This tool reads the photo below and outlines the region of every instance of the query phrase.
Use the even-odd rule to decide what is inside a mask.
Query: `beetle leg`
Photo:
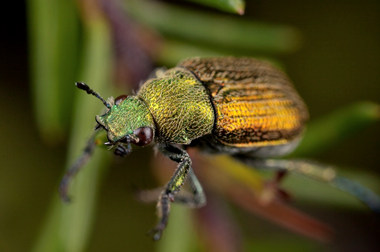
[[[130,154],[132,150],[132,148],[130,144],[131,143],[127,143],[127,147],[125,147],[125,146],[121,144],[117,145],[117,147],[115,149],[114,154],[121,157],[124,157]]]
[[[280,186],[281,183],[289,170],[283,168],[279,166],[275,167],[268,167],[266,163],[266,159],[256,159],[251,157],[247,155],[238,155],[240,154],[232,156],[237,160],[242,162],[251,167],[258,169],[266,169],[270,168],[270,169],[275,171],[275,174],[273,178],[265,182],[263,189],[263,191],[260,196],[260,201],[262,204],[266,204],[270,202],[275,198],[278,198],[283,200],[287,200],[291,199],[291,195]]]
[[[189,193],[185,194],[180,193],[176,195],[175,196],[175,202],[184,204],[189,207],[194,208],[198,208],[203,207],[206,203],[206,197],[202,187],[195,174],[192,168],[190,167],[188,174],[188,181],[190,186],[191,192],[191,196]]]
[[[99,130],[95,130],[95,131],[92,135],[88,141],[84,150],[82,154],[75,162],[67,171],[61,181],[59,187],[59,192],[61,200],[65,202],[70,202],[70,199],[67,192],[69,183],[76,174],[87,162],[91,156],[97,143],[96,142],[96,135],[98,131]]]
[[[170,211],[170,201],[174,201],[174,195],[179,192],[186,179],[188,173],[191,168],[191,160],[189,156],[186,151],[172,145],[166,144],[159,144],[159,150],[166,156],[179,164],[171,179],[166,185],[164,189],[161,193],[158,200],[157,207],[158,216],[160,220],[155,228],[148,233],[153,235],[153,240],[159,240],[167,224],[168,218]]]
[[[298,159],[254,159],[250,157],[244,156],[234,156],[240,161],[252,167],[277,171],[285,172],[289,171],[289,172],[301,174],[306,176],[320,181],[329,183],[329,182],[333,181],[336,176],[336,174],[333,168],[329,166],[319,164],[310,161]]]
[[[248,165],[257,168],[264,168],[266,169],[288,171],[302,175],[329,184],[338,189],[346,192],[354,196],[360,200],[375,212],[380,213],[380,197],[374,193],[374,192],[358,183],[337,175],[333,167],[306,160],[298,159],[255,159],[240,155],[234,157]]]
[[[190,187],[191,193],[183,190],[174,195],[174,202],[186,205],[187,207],[194,208],[200,208],[206,204],[206,198],[203,189],[194,172],[192,168],[188,172],[188,177],[187,181]],[[138,200],[145,203],[156,202],[158,197],[161,195],[163,188],[156,188],[151,190],[147,190],[137,191],[135,195]]]
[[[281,187],[281,183],[287,173],[287,171],[283,170],[276,170],[273,178],[268,180],[264,183],[263,191],[260,196],[261,203],[265,204],[272,201],[274,198],[278,198],[286,201],[291,199],[292,197],[290,193],[286,190]]]
[[[190,168],[188,174],[189,178],[188,179],[188,184],[189,184],[192,195],[186,194],[188,195],[182,194],[177,194],[175,198],[176,202],[184,204],[192,208],[199,208],[203,207],[206,203],[206,196],[203,190],[203,188],[201,184],[196,176],[192,167],[190,165]],[[187,149],[188,145],[184,147]]]

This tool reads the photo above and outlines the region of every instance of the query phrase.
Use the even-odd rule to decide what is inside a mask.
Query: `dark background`
[[[265,22],[290,24],[302,31],[304,41],[302,49],[295,53],[282,58],[288,74],[293,80],[299,92],[309,106],[311,118],[316,118],[337,108],[358,101],[367,100],[380,103],[380,2],[376,0],[332,0],[287,1],[273,0],[247,1],[246,15],[250,18]],[[48,146],[40,141],[33,118],[28,77],[28,45],[24,1],[7,1],[1,9],[0,82],[1,121],[0,126],[1,137],[0,162],[0,251],[27,251],[33,244],[48,208],[51,197],[57,190],[66,154],[66,146]],[[116,164],[110,171],[103,187],[96,226],[89,251],[118,251],[117,246],[123,240],[136,243],[136,251],[152,250],[153,244],[143,234],[155,222],[154,207],[143,206],[132,200],[127,188],[133,181],[149,184],[151,178],[146,173],[148,169],[132,170]],[[326,251],[379,251],[379,221],[374,219],[372,215],[324,209],[309,209],[305,207],[309,213],[321,218],[336,228],[337,240],[331,244],[323,246]],[[379,174],[380,127],[377,123],[327,153],[320,154],[317,158],[324,162],[366,170]],[[264,231],[296,237],[293,234],[260,220],[249,221]],[[142,163],[141,152],[128,158],[128,163]],[[133,222],[137,228],[125,234],[125,226]],[[140,225],[138,220],[144,220]],[[259,237],[263,234],[255,233]]]

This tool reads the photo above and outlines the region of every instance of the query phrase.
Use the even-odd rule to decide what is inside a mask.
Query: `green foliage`
[[[200,45],[204,47],[220,50],[226,55],[244,54],[246,56],[265,53],[272,55],[275,54],[284,54],[293,52],[300,47],[301,36],[298,30],[290,26],[261,23],[239,18],[235,18],[203,12],[198,12],[182,8],[156,2],[144,0],[135,1],[126,1],[126,11],[133,17],[140,22],[156,30],[166,37],[184,40],[191,45]]]
[[[303,139],[300,145],[290,156],[293,157],[310,157],[311,155],[315,155],[321,152],[326,151],[340,143],[346,139],[351,137],[360,132],[372,124],[378,122],[380,115],[380,108],[378,104],[367,102],[359,102],[336,110],[330,114],[326,115],[321,118],[313,120],[308,126],[305,137]]]
[[[108,160],[104,153],[98,152],[88,164],[92,169],[84,169],[77,178],[70,191],[74,196],[75,204],[65,205],[58,199],[56,193],[40,237],[33,251],[39,252],[46,251],[83,251],[87,243],[93,221],[93,215],[96,199],[97,189]],[[99,16],[94,15],[84,23],[83,44],[76,45],[82,48],[82,68],[76,78],[88,80],[95,89],[107,94],[110,90],[104,85],[110,81],[111,51],[109,28],[104,20]],[[88,135],[94,124],[93,115],[98,113],[101,106],[98,101],[89,97],[83,97],[81,91],[75,94],[75,100],[69,99],[64,102],[60,100],[53,102],[66,103],[74,102],[74,109],[72,113],[73,121],[69,143],[69,153],[67,159],[67,167],[69,167],[80,153],[84,145],[84,137]],[[73,80],[69,81],[65,78],[67,68],[62,68],[60,72],[55,72],[50,81],[37,82],[45,92],[37,93],[38,97],[54,95],[56,89],[75,89]],[[39,68],[50,69],[49,64],[62,64],[62,58],[52,57],[47,61],[36,66],[40,72]],[[54,55],[66,52],[67,48],[62,44],[62,48],[45,47],[44,55]],[[60,115],[60,111],[56,107],[46,104],[41,110],[52,109],[54,114]],[[58,85],[61,77],[67,81],[62,88]],[[57,131],[51,131],[49,123],[47,131],[57,135]],[[70,71],[68,75],[75,75],[77,71]],[[51,94],[46,94],[46,90],[53,90]],[[36,40],[44,40],[46,37],[40,37]],[[46,124],[41,130],[46,134],[45,130]],[[60,30],[66,34],[67,30]],[[68,50],[69,54],[74,52]],[[55,87],[50,89],[49,85]],[[45,122],[50,121],[45,118]],[[48,22],[44,20],[40,22]]]
[[[244,0],[189,0],[187,1],[191,1],[208,6],[213,7],[220,10],[224,11],[229,12],[240,14],[244,14],[245,3]]]
[[[30,50],[30,57],[31,79],[36,119],[40,132],[41,137],[47,142],[53,144],[62,141],[68,127],[71,114],[73,90],[67,87],[67,83],[72,83],[77,75],[79,40],[79,22],[75,2],[62,0],[53,1],[35,0],[29,0],[28,3]]]
[[[99,101],[75,91],[74,82],[83,80],[91,84],[92,88],[106,97],[110,94],[112,69],[115,65],[112,44],[112,34],[108,22],[89,1],[55,0],[28,0],[28,11],[32,92],[35,111],[35,118],[42,138],[49,143],[55,143],[66,138],[67,132],[71,132],[66,167],[69,167],[79,154],[93,125],[93,119],[102,107]],[[176,64],[181,59],[192,56],[230,55],[241,56],[262,56],[276,60],[276,56],[292,53],[301,47],[300,33],[295,27],[279,24],[268,24],[240,18],[191,10],[173,6],[157,1],[133,0],[125,2],[125,10],[137,22],[159,33],[162,38],[161,50],[155,53],[155,61],[168,66]],[[85,250],[91,230],[96,194],[108,160],[106,154],[98,152],[88,165],[92,168],[81,171],[70,191],[74,198],[75,203],[67,207],[58,201],[56,193],[40,235],[34,247],[34,252],[77,252]],[[311,122],[302,143],[292,156],[310,156],[338,144],[379,119],[379,105],[366,102],[351,105]],[[185,211],[172,214],[169,227],[159,247],[159,251],[190,251],[195,248],[185,245],[193,243],[195,238],[190,236],[185,232],[192,223],[181,223]],[[242,14],[244,10],[244,0],[192,0],[223,11]],[[184,236],[172,240],[170,235],[178,235],[180,232]],[[78,2],[80,6],[82,15],[79,17]],[[174,208],[175,212],[183,210],[180,208]]]

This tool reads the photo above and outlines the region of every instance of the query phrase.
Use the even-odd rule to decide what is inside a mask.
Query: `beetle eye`
[[[127,96],[129,95],[122,95],[118,96],[115,100],[115,104],[118,105],[124,100],[129,97]]]
[[[153,132],[152,128],[148,127],[142,127],[133,131],[133,134],[137,136],[139,139],[138,143],[133,141],[134,144],[138,146],[145,146],[152,142],[153,138]]]

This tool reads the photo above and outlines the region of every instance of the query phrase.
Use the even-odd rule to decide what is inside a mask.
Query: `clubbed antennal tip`
[[[111,105],[106,101],[97,93],[91,89],[90,88],[88,85],[82,82],[77,82],[75,83],[76,87],[77,87],[82,90],[86,91],[88,94],[92,94],[93,95],[102,101],[105,106],[109,109],[111,109]]]
[[[77,88],[78,86],[78,88],[86,91],[91,90],[87,84],[82,82],[76,82],[75,84]]]

